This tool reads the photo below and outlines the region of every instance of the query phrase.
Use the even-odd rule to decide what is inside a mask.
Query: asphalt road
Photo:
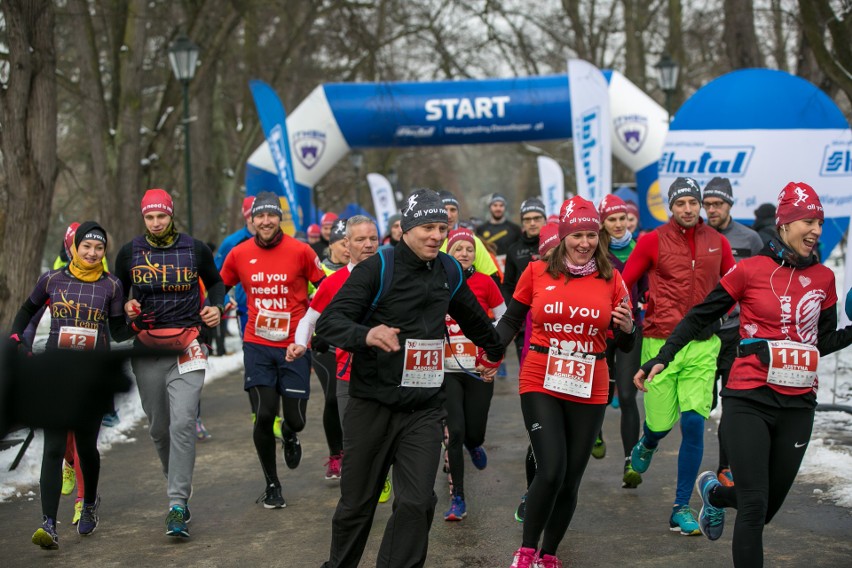
[[[221,566],[318,567],[326,559],[330,538],[330,522],[339,494],[338,484],[323,480],[327,452],[321,426],[321,394],[310,400],[307,428],[301,437],[304,451],[301,467],[293,471],[279,466],[287,508],[269,511],[254,502],[265,486],[251,439],[251,419],[241,377],[234,375],[206,385],[203,397],[204,420],[213,438],[199,445],[192,502],[191,540],[181,541],[164,537],[164,521],[167,510],[166,485],[145,426],[135,430],[135,442],[116,446],[102,458],[100,525],[92,537],[79,537],[70,522],[74,500],[64,496],[60,508],[60,550],[44,551],[29,542],[41,519],[39,500],[24,497],[0,504],[0,563],[4,566],[156,566],[217,567]],[[581,487],[579,504],[570,529],[559,550],[559,556],[578,567],[731,567],[730,545],[735,512],[728,514],[728,530],[717,543],[701,537],[687,537],[668,531],[668,517],[674,492],[676,461],[679,436],[675,431],[664,441],[642,485],[636,490],[620,489],[621,464],[617,409],[607,410],[605,433],[610,453],[602,460],[591,460]],[[497,381],[485,447],[489,457],[488,469],[478,472],[468,462],[466,490],[469,516],[461,523],[446,523],[441,515],[449,501],[444,474],[437,476],[438,509],[431,533],[428,567],[507,567],[521,540],[521,527],[512,514],[524,489],[523,461],[527,442],[522,426],[516,380]],[[765,531],[766,566],[840,567],[852,565],[852,515],[849,510],[819,503],[814,485],[796,484],[776,520]],[[382,530],[392,507],[379,504],[371,539],[361,565],[372,567]],[[715,431],[706,431],[705,469],[715,467]],[[314,393],[322,393],[315,378]]]

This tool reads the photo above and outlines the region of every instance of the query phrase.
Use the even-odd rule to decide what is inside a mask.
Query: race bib
[[[277,342],[284,341],[289,337],[290,317],[290,312],[278,312],[259,308],[255,323],[255,334],[259,337],[270,341]]]
[[[582,398],[591,398],[592,392],[592,382],[596,360],[595,356],[577,353],[560,353],[558,348],[551,347],[548,356],[544,385],[545,389]]]
[[[767,383],[794,388],[812,388],[817,376],[817,370],[819,359],[819,352],[816,346],[801,343],[787,340],[778,340],[776,341],[768,341],[769,355],[769,368],[767,376]]]
[[[98,334],[97,329],[86,328],[71,326],[62,326],[59,331],[58,346],[61,349],[65,349],[81,351],[85,351],[94,350],[96,343]]]
[[[444,344],[444,366],[445,370],[472,370],[475,366],[475,362],[477,350],[475,345],[467,338],[463,335],[450,335],[449,342]]]
[[[181,374],[199,370],[206,370],[208,366],[207,356],[197,340],[193,340],[187,348],[178,357],[178,372]]]
[[[443,363],[443,339],[429,340],[407,339],[405,346],[404,365],[401,386],[406,387],[429,388],[437,388],[442,385],[444,376]]]

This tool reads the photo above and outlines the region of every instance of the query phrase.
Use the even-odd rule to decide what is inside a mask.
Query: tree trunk
[[[57,100],[55,75],[56,61],[54,38],[55,14],[52,0],[5,0],[4,13],[8,44],[9,74],[5,90],[0,89],[2,124],[0,135],[4,172],[0,197],[3,212],[0,225],[0,326],[8,327],[22,302],[27,298],[41,270],[41,259],[46,237],[57,173]]]
[[[646,59],[644,39],[642,35],[647,7],[644,0],[622,0],[624,11],[625,49],[625,76],[641,88],[646,88]]]
[[[755,29],[753,0],[724,0],[724,36],[727,57],[732,69],[763,67],[763,59],[757,41]]]
[[[683,79],[684,74],[687,70],[687,61],[684,47],[683,30],[683,10],[681,0],[669,0],[669,36],[667,40],[667,51],[671,57],[680,66],[680,76],[671,100],[671,114],[674,115],[684,100],[683,90],[682,86],[685,82]]]

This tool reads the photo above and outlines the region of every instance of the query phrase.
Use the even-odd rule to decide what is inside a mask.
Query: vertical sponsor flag
[[[612,124],[609,102],[610,98],[608,84],[602,72],[590,63],[582,60],[570,59],[568,63],[568,73],[575,167],[577,178],[577,194],[597,204],[603,196],[611,192],[611,136]]]
[[[397,213],[397,209],[391,185],[385,177],[377,173],[368,173],[367,180],[371,191],[380,237],[387,234],[388,226],[388,219],[393,215]]]
[[[852,286],[852,241],[849,240],[852,238],[852,226],[851,224],[847,232],[844,285],[839,296],[839,303],[841,306],[841,312],[840,321],[841,327],[847,326],[852,322],[846,314],[845,305],[846,294]]]
[[[291,235],[295,232],[296,227],[302,227],[301,217],[296,196],[296,187],[293,172],[293,168],[286,122],[286,113],[282,103],[272,87],[260,80],[251,80],[250,87],[257,110],[272,156],[286,203],[286,207],[282,221],[282,228]]]
[[[564,178],[562,168],[554,159],[544,156],[538,156],[537,160],[542,201],[545,205],[547,216],[554,215],[558,215],[561,206],[564,200]]]

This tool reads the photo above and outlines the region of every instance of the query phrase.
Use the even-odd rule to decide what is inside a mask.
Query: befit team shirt
[[[348,265],[329,275],[320,285],[311,303],[311,308],[320,313],[325,309],[349,277],[351,273],[350,266]],[[335,349],[336,371],[336,375],[340,380],[349,381],[350,379],[351,364],[347,364],[350,358],[350,353],[341,349]]]
[[[834,274],[830,269],[820,264],[814,264],[802,270],[780,265],[772,259],[762,255],[742,260],[724,276],[720,283],[732,298],[738,301],[740,306],[740,337],[745,338],[756,338],[770,340],[784,340],[789,336],[789,340],[816,346],[818,337],[818,324],[821,311],[834,306],[837,302]],[[779,385],[766,382],[768,367],[759,361],[756,355],[735,358],[727,384],[727,389],[744,390],[767,386],[784,395],[801,395],[817,389],[817,381],[812,388],[799,388]]]
[[[248,319],[244,337],[247,342],[274,347],[286,347],[293,343],[296,327],[307,310],[308,282],[318,283],[324,276],[319,259],[311,247],[285,234],[280,244],[271,248],[261,248],[251,239],[236,246],[226,258],[220,272],[226,286],[234,286],[240,282],[247,294]],[[289,316],[286,336],[278,341],[259,336],[256,328],[258,323],[270,325],[266,318],[278,319],[277,325],[284,326],[281,314]]]
[[[547,273],[547,265],[543,260],[530,263],[519,279],[513,298],[530,307],[532,325],[531,344],[547,347],[555,346],[565,351],[588,353],[603,353],[606,348],[606,339],[613,309],[626,297],[629,306],[629,294],[618,271],[613,271],[613,276],[609,281],[599,278],[597,272],[580,278],[553,277]],[[519,380],[519,393],[539,392],[574,402],[593,404],[605,404],[608,397],[608,368],[605,358],[596,359],[592,384],[592,394],[590,398],[583,398],[545,389],[543,385],[546,369],[548,354],[531,350],[525,359]]]

